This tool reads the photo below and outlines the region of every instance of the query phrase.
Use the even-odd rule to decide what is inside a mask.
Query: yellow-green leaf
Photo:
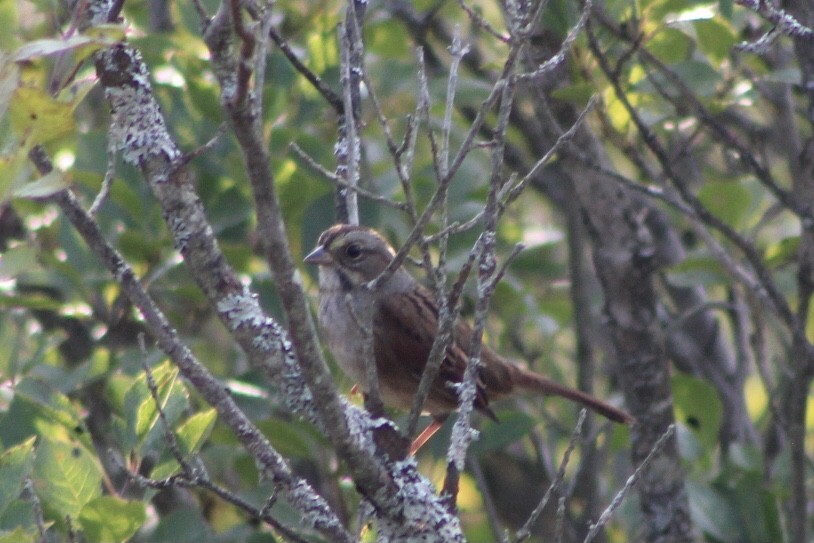
[[[39,530],[35,527],[25,528],[22,526],[18,526],[12,531],[6,531],[0,532],[0,543],[28,543],[39,540]]]
[[[31,437],[18,445],[11,448],[4,452],[0,457],[0,517],[10,503],[18,497],[22,485],[23,479],[31,474],[34,444],[35,438]]]
[[[55,512],[61,517],[68,515],[76,518],[87,503],[101,494],[101,470],[89,451],[77,444],[41,438],[36,450],[36,456],[34,464],[34,478],[36,490],[45,507]]]
[[[71,132],[74,128],[73,107],[70,103],[65,103],[57,101],[41,89],[33,87],[19,87],[13,94],[9,114],[12,129],[17,136],[28,145],[44,143],[52,140]]]
[[[217,419],[217,411],[213,408],[206,411],[197,413],[192,416],[181,425],[176,432],[184,453],[190,453],[197,452],[208,437]]]
[[[131,538],[142,525],[146,518],[145,504],[141,502],[131,502],[108,496],[104,496],[95,499],[86,504],[79,515],[79,522],[82,527],[85,537],[92,543],[101,543],[125,541]]]

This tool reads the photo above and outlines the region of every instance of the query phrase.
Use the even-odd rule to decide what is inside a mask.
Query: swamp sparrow
[[[401,266],[373,292],[365,285],[379,276],[392,260],[396,252],[377,231],[361,226],[337,224],[322,233],[314,250],[305,258],[305,262],[319,266],[319,323],[325,342],[343,371],[367,392],[364,362],[366,342],[372,340],[381,397],[384,404],[401,409],[410,409],[437,332],[438,311],[434,295]],[[560,396],[580,404],[616,422],[631,423],[635,419],[625,412],[585,393],[559,384],[541,375],[516,366],[483,345],[478,373],[475,408],[491,418],[496,418],[489,406],[490,401],[525,392]],[[472,332],[469,325],[459,319],[454,328],[454,334],[424,406],[436,421],[441,421],[458,406],[457,384],[463,380]]]

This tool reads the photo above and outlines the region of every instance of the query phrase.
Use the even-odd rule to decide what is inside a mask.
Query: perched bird
[[[373,292],[364,286],[380,275],[394,257],[396,251],[375,229],[338,223],[322,233],[315,249],[303,260],[319,266],[319,304],[318,319],[323,338],[342,370],[366,391],[368,390],[364,361],[365,342],[372,340],[381,399],[386,405],[406,410],[410,409],[437,333],[438,310],[434,296],[401,266]],[[491,401],[522,393],[535,393],[560,396],[580,404],[616,422],[629,423],[635,421],[629,414],[586,393],[564,386],[541,375],[516,366],[484,345],[478,371],[475,409],[496,420],[489,406]],[[436,421],[443,421],[458,405],[457,384],[463,380],[473,329],[460,319],[424,407]]]

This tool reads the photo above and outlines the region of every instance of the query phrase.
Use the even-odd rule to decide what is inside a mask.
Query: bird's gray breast
[[[364,368],[365,344],[372,340],[372,295],[368,290],[361,287],[348,289],[338,274],[331,270],[321,271],[320,284],[319,322],[323,337],[334,358],[343,371],[355,382],[367,389]],[[330,277],[322,277],[323,273]]]

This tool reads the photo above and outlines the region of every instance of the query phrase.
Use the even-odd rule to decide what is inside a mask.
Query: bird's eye
[[[345,254],[351,259],[357,259],[361,256],[363,251],[360,245],[355,243],[350,243],[352,244],[347,245],[345,249]]]

